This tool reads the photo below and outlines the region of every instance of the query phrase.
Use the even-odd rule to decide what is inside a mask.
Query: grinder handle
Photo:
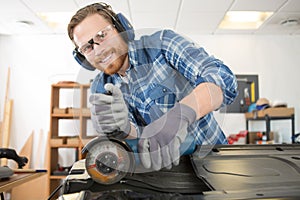
[[[188,134],[183,143],[181,144],[180,149],[180,155],[189,155],[193,153],[196,149],[196,144],[194,136],[192,134]],[[131,147],[131,149],[134,153],[135,158],[136,162],[136,164],[139,164],[140,162],[138,152],[138,148],[137,150],[138,144],[139,139],[125,139],[126,143]]]

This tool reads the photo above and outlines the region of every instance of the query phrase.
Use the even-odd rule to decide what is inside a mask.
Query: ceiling
[[[188,34],[287,34],[300,35],[300,0],[107,0],[105,2],[111,5],[115,12],[121,12],[131,21],[135,29],[154,28],[170,28],[176,31]],[[1,4],[0,11],[0,34],[66,34],[66,29],[68,22],[73,14],[80,8],[88,4],[99,1],[84,0],[0,0]],[[262,11],[275,12],[258,30],[222,30],[217,28],[219,24],[227,11]],[[64,23],[53,28],[39,18],[37,14],[41,12],[68,12],[59,18],[64,19]],[[298,20],[298,24],[294,25],[280,25],[285,20],[290,20],[293,19]]]

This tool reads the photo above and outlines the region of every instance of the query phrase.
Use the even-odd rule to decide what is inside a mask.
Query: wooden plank
[[[5,98],[5,102],[9,101],[8,100],[9,90],[10,76],[10,68],[8,68],[7,77],[6,87]]]
[[[8,100],[10,101],[6,102],[5,108],[4,119],[2,125],[2,142],[1,147],[3,148],[7,148],[9,147],[10,137],[11,122],[12,116],[12,112],[13,100]],[[7,159],[1,159],[1,164],[2,166],[7,165]]]
[[[8,148],[9,144],[10,134],[11,123],[12,115],[13,99],[12,101],[11,99],[6,102],[5,109],[2,131],[3,135],[3,140],[2,147],[4,148]]]
[[[4,122],[0,121],[0,147],[2,147],[2,135],[3,123]]]
[[[6,112],[7,112],[6,109],[6,105],[8,101],[9,84],[10,82],[10,68],[8,68],[7,76],[6,89],[5,93],[4,106],[3,121],[4,121]],[[1,145],[3,144],[3,140],[4,122],[2,122],[1,124],[0,131],[0,147],[4,147]]]
[[[35,157],[35,162],[33,166],[34,168],[38,168],[45,167],[44,164],[42,167],[41,162],[41,158],[45,156],[42,156],[42,152],[46,151],[45,150],[43,146],[44,146],[43,143],[43,138],[44,140],[43,136],[44,134],[42,128],[39,133],[39,138],[38,142],[37,153]]]
[[[47,143],[46,148],[44,165],[47,169],[47,179],[45,183],[46,189],[46,193],[48,197],[50,195],[52,191],[50,191],[50,183],[51,167],[51,157],[50,152],[51,154],[51,148],[49,143],[51,136],[50,130],[49,132],[48,130],[47,139]]]
[[[24,169],[28,169],[32,166],[30,166],[30,162],[32,158],[33,141],[34,135],[34,131],[32,131],[31,135],[29,137],[23,147],[19,153],[20,156],[24,156],[28,158],[29,161],[28,162],[23,168]]]

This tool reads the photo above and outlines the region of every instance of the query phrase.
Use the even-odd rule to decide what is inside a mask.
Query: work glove
[[[129,134],[130,130],[130,123],[128,119],[128,110],[123,97],[121,90],[117,87],[110,83],[108,83],[103,86],[107,92],[106,94],[99,93],[91,94],[89,100],[91,104],[91,117],[93,125],[96,130],[99,134],[104,134],[116,136],[115,133],[118,132],[121,134],[121,132],[124,132],[122,136],[118,135],[118,137],[125,137]]]
[[[143,131],[140,139],[138,145],[138,149],[141,161],[143,165],[146,169],[152,168],[154,170],[159,170],[164,167],[169,169],[174,165],[178,165],[180,156],[180,146],[184,141],[188,133],[187,128],[192,123],[196,120],[196,112],[190,107],[184,104],[176,103],[174,107],[158,119],[153,122],[145,127]]]

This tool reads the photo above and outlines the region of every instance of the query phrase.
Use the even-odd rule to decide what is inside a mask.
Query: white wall
[[[221,59],[237,74],[259,74],[259,93],[260,97],[264,97],[272,101],[278,100],[287,102],[289,107],[295,107],[295,132],[299,132],[300,125],[299,121],[300,105],[300,90],[298,86],[300,67],[300,36],[282,35],[231,35],[217,35],[213,36],[198,36],[192,38],[200,44],[216,57]],[[223,115],[221,114],[217,116],[226,134],[236,133],[245,128],[244,114],[231,114]],[[280,134],[284,142],[290,142],[291,130],[291,120],[283,120],[281,121],[271,121],[271,128],[276,134]],[[250,122],[250,129],[254,131],[260,131],[265,130],[265,122]]]
[[[38,155],[37,150],[40,131],[43,130],[42,141],[45,144],[47,134],[49,130],[50,108],[50,88],[51,84],[63,80],[70,80],[77,81],[79,75],[84,74],[85,81],[79,82],[88,82],[88,77],[92,78],[94,74],[79,70],[80,68],[73,58],[71,53],[73,48],[72,44],[66,36],[62,35],[36,35],[32,36],[0,36],[0,118],[2,122],[7,70],[9,66],[11,71],[9,97],[14,100],[10,147],[19,151],[33,130],[35,132],[34,139],[34,155]],[[298,77],[300,70],[300,36],[284,36],[280,35],[268,36],[240,35],[205,35],[201,36],[188,36],[206,49],[209,53],[222,60],[237,74],[259,74],[259,85],[260,97],[265,97],[271,100],[279,100],[286,101],[290,107],[295,107],[296,111],[296,132],[298,132],[300,127],[299,117],[300,109],[299,102],[300,96],[300,92],[298,88]],[[215,113],[226,134],[236,133],[245,129],[245,122],[243,114],[225,114]],[[273,130],[280,132],[284,135],[286,141],[289,141],[290,131],[290,125],[288,121],[276,122],[271,124]],[[264,128],[264,123],[250,125],[254,129],[259,129]],[[42,163],[44,158],[35,158],[40,159]]]

